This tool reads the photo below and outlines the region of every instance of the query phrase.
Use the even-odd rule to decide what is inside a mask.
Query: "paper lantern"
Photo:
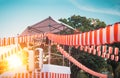
[[[110,25],[106,27],[106,39],[108,44],[110,44],[110,28],[111,26]]]
[[[119,60],[119,56],[115,56],[115,61],[118,61]]]
[[[64,41],[64,45],[66,45],[66,36],[63,36]]]
[[[74,45],[73,44],[72,41],[73,43],[73,37],[74,36],[70,35],[70,46]]]
[[[120,42],[120,23],[115,23],[114,26],[114,38],[115,42]]]
[[[5,58],[9,57],[8,56],[8,54],[6,53],[4,53]]]
[[[93,55],[96,55],[96,49],[93,50]]]
[[[68,36],[66,34],[65,39],[65,45],[69,44],[67,42],[67,40]]]
[[[78,34],[78,45],[81,45],[82,44],[81,39],[81,34]]]
[[[84,47],[82,46],[80,46],[80,50],[83,50]]]
[[[88,50],[88,53],[92,53],[92,49],[90,47]]]
[[[99,36],[100,44],[104,43],[103,42],[103,28],[100,28],[99,31]]]
[[[26,36],[26,43],[29,43],[29,36]]]
[[[100,35],[99,37],[100,30],[98,28],[97,33],[96,45],[100,45],[101,44],[100,41]]]
[[[103,28],[102,31],[102,38],[101,36],[102,40],[102,43],[100,44],[106,44],[107,43],[107,39],[106,32],[107,31],[106,28]]]
[[[69,46],[70,44],[70,36],[68,34],[68,39],[67,42]]]
[[[96,45],[94,41],[96,41],[94,39],[95,31],[92,31],[92,45]]]
[[[91,50],[94,50],[95,48],[95,46],[91,46]]]
[[[60,44],[63,44],[63,36],[60,36]]]
[[[112,54],[110,59],[113,60],[114,60],[114,57],[116,57]]]
[[[98,52],[101,51],[101,46],[97,46],[97,50]]]
[[[104,54],[107,50],[107,46],[105,45],[103,46],[102,47],[102,51]]]
[[[101,56],[101,51],[98,51],[98,54],[96,55]]]
[[[6,46],[6,38],[3,38],[2,41],[2,46]]]
[[[11,51],[10,51],[12,55],[14,54],[14,50],[12,48]]]
[[[81,44],[82,46],[85,45],[85,39],[84,41],[85,37],[84,38],[85,34],[86,33],[82,33],[81,36]]]
[[[24,43],[28,42],[27,41],[27,37],[26,36],[22,36],[24,37]]]
[[[114,25],[113,25],[111,26],[110,27],[110,44],[114,42]]]
[[[110,58],[110,54],[108,52],[108,55],[107,53],[105,57],[108,59]]]
[[[11,56],[11,52],[9,50],[7,55],[10,56]]]
[[[0,37],[0,46],[2,46],[2,41]]]
[[[86,46],[87,45],[89,45],[89,33],[88,32],[84,33],[86,34],[85,37]]]
[[[115,48],[114,50],[114,54],[117,55],[118,55],[119,51],[119,48]]]
[[[20,37],[16,38],[18,39],[18,43],[20,44]]]
[[[32,42],[32,36],[29,36],[29,42]]]
[[[63,34],[62,37],[62,44],[65,45],[65,39]]]
[[[1,54],[1,58],[3,61],[4,57],[4,54]]]
[[[79,43],[78,40],[79,35],[77,33],[75,36],[75,44],[77,47]]]
[[[76,50],[79,46],[75,46]]]
[[[92,45],[92,31],[89,31],[89,41],[90,43],[88,44]]]
[[[87,52],[88,47],[86,45],[84,48],[85,53],[86,52]]]
[[[105,58],[106,54],[107,53],[102,53],[102,57]]]
[[[95,30],[94,33],[94,42],[96,46],[97,43],[97,30]]]
[[[7,45],[10,45],[10,37],[8,37],[7,41]]]
[[[113,50],[113,48],[111,47],[109,47],[109,54],[112,54]]]
[[[75,47],[76,43],[76,36],[74,35],[72,35],[73,41],[72,40],[72,45],[74,45]]]

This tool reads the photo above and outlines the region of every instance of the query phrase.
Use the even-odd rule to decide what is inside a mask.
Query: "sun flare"
[[[7,58],[7,59],[10,70],[11,69],[20,67],[22,65],[22,61],[20,57],[16,55],[13,55]]]

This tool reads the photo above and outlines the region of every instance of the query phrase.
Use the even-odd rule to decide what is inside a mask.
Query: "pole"
[[[63,54],[63,67],[65,65],[64,58],[65,58]],[[64,44],[63,47],[64,49]]]
[[[48,64],[51,64],[51,43],[49,39],[48,40],[48,53],[49,55]],[[48,28],[49,26],[49,32],[51,32],[51,25],[49,23]]]
[[[71,55],[71,47],[69,45],[69,55]],[[69,60],[69,62],[69,68],[71,65]]]
[[[51,48],[50,41],[49,39],[48,51],[49,55],[48,64],[51,64]]]

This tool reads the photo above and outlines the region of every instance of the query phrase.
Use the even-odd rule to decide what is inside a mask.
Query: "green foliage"
[[[64,17],[62,20],[62,18],[58,20],[65,23],[80,31],[84,32],[96,29],[105,27],[107,25],[102,21],[101,21],[98,19],[89,18],[83,17],[79,15],[74,15],[66,19]]]

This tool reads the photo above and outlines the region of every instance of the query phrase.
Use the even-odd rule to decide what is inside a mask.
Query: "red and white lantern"
[[[103,46],[102,47],[102,51],[104,54],[107,50],[107,46],[105,45]]]
[[[117,55],[119,54],[119,48],[116,47],[114,51],[114,54]]]
[[[93,55],[96,55],[96,49],[93,50]]]
[[[111,47],[109,47],[109,54],[112,54],[113,50],[113,48]]]
[[[113,60],[114,60],[115,56],[112,54],[110,59]]]
[[[119,60],[119,56],[115,56],[115,61],[117,62]]]
[[[88,53],[92,53],[92,49],[90,47],[88,50]]]
[[[98,51],[98,54],[96,55],[101,56],[101,51]]]
[[[98,52],[101,51],[101,46],[97,46],[97,50]]]
[[[108,54],[110,53],[106,54],[106,58],[109,59],[110,58],[110,54]]]

